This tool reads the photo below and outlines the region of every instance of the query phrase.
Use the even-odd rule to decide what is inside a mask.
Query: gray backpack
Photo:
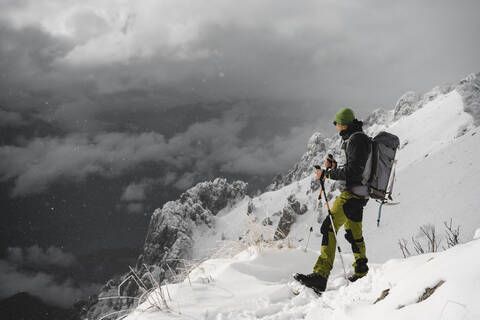
[[[379,200],[383,203],[388,200],[392,200],[391,195],[395,173],[394,166],[396,161],[395,158],[400,142],[397,136],[387,132],[382,131],[376,135],[372,140],[370,137],[370,149],[363,175],[362,186],[357,186],[352,188],[352,192],[361,196],[373,198]],[[356,132],[351,136],[347,142],[347,149],[350,138],[356,134],[365,134],[362,132]]]

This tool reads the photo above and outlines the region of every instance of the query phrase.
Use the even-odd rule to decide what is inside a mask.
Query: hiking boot
[[[354,282],[359,279],[364,277],[366,274],[361,276],[356,274],[351,275],[353,276],[348,277],[348,279],[350,282]]]
[[[297,273],[293,275],[294,279],[301,283],[301,284],[314,290],[314,292],[320,295],[325,291],[327,283],[328,277],[323,276],[317,273],[311,273],[306,275],[304,274]]]

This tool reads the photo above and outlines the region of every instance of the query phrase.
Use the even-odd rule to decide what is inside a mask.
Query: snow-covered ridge
[[[389,127],[399,120],[409,116],[423,108],[431,102],[443,97],[448,94],[454,92],[458,93],[462,102],[457,105],[463,110],[460,110],[472,116],[473,120],[472,124],[478,126],[480,123],[480,73],[474,74],[472,73],[456,84],[448,84],[437,86],[430,91],[422,95],[412,91],[407,92],[398,100],[394,108],[388,111],[381,108],[374,110],[364,121],[364,128],[366,132],[372,135]],[[340,158],[343,156],[338,147],[341,145],[341,139],[337,136],[325,138],[321,133],[316,132],[310,138],[307,146],[307,150],[298,162],[289,170],[284,174],[277,175],[272,182],[266,189],[268,191],[276,190],[295,181],[298,181],[310,175],[314,164],[322,163],[322,159],[325,159],[326,154],[331,153]],[[437,116],[432,111],[432,117]],[[443,112],[440,107],[438,112]]]
[[[156,209],[152,215],[148,229],[142,254],[138,258],[137,265],[132,269],[144,283],[149,283],[150,279],[145,266],[147,266],[149,272],[154,275],[157,281],[172,280],[171,270],[176,270],[182,266],[182,259],[191,259],[193,255],[196,235],[201,230],[211,230],[215,228],[215,216],[222,209],[245,197],[247,189],[247,184],[239,180],[229,184],[225,178],[217,178],[212,181],[201,182],[181,194],[178,200],[166,202],[162,208]],[[100,291],[97,297],[93,298],[83,317],[87,319],[97,319],[114,311],[125,310],[131,307],[135,302],[135,298],[105,299],[108,297],[117,296],[119,291],[123,297],[136,297],[142,293],[135,280],[124,281],[133,273],[129,272],[118,277],[111,279]]]
[[[251,198],[246,196],[241,181],[232,187],[222,180],[220,193],[211,189],[211,182],[196,186],[182,195],[179,200],[166,204],[154,213],[148,232],[144,253],[140,258],[136,270],[144,263],[160,281],[166,279],[165,261],[177,258],[206,259],[222,241],[238,241],[245,238],[253,224],[262,225],[262,238],[268,240],[273,239],[279,223],[288,231],[289,242],[298,249],[269,249],[264,253],[268,256],[254,255],[244,252],[234,259],[208,260],[201,267],[207,271],[209,263],[215,267],[213,279],[241,287],[247,291],[228,292],[221,283],[218,287],[170,285],[179,295],[178,310],[190,310],[190,318],[262,318],[269,319],[310,317],[311,311],[317,309],[333,318],[353,318],[357,315],[380,314],[380,307],[349,309],[348,304],[359,297],[361,304],[385,289],[392,288],[391,297],[395,297],[392,285],[383,284],[376,271],[388,269],[393,262],[382,263],[390,259],[402,257],[397,240],[416,238],[421,240],[417,228],[424,224],[431,224],[441,228],[443,222],[452,218],[455,225],[461,226],[463,240],[471,239],[476,228],[480,227],[480,200],[475,191],[480,179],[480,168],[477,164],[480,154],[480,134],[478,126],[480,117],[480,81],[479,74],[469,76],[456,85],[439,87],[424,95],[400,99],[395,108],[389,111],[377,109],[365,121],[367,134],[373,135],[383,129],[400,136],[401,146],[393,197],[400,205],[384,208],[380,229],[375,226],[379,206],[373,201],[368,202],[364,212],[364,236],[367,246],[367,255],[373,268],[369,276],[382,283],[374,291],[372,281],[354,291],[343,292],[340,268],[336,266],[328,287],[339,290],[327,294],[320,304],[310,304],[313,296],[292,296],[286,294],[292,272],[310,272],[321,244],[319,225],[315,222],[307,253],[299,249],[305,245],[307,232],[313,221],[321,222],[325,215],[325,207],[315,210],[319,184],[313,177],[312,164],[321,163],[327,153],[332,153],[342,160],[339,137],[326,138],[315,132],[309,140],[306,152],[295,166],[284,175],[276,178],[264,194]],[[102,309],[94,307],[96,315],[133,306],[133,301],[117,301],[104,305]],[[421,267],[414,262],[408,265],[396,259],[400,268],[391,270],[393,277]],[[169,317],[175,314],[141,312],[131,316],[142,319]],[[121,294],[133,296],[138,295],[138,287],[131,281]],[[338,192],[338,184],[327,181],[328,197],[331,201]],[[406,305],[401,309],[417,308],[415,303],[404,304],[406,294],[389,301]],[[187,300],[211,303],[212,309],[196,309]],[[122,278],[113,281],[101,295],[113,294]],[[345,252],[349,252],[349,245],[344,239],[341,230],[339,242]],[[345,295],[345,304],[335,300],[333,294]],[[395,313],[400,320],[412,314],[401,311]],[[220,274],[220,270],[232,270],[234,276],[228,280],[228,273]],[[353,262],[353,256],[345,253],[345,261]],[[299,312],[289,313],[282,305]],[[198,281],[208,281],[208,277],[199,276]],[[408,299],[412,300],[416,293],[408,293]],[[253,300],[245,304],[240,303],[249,297]],[[251,295],[256,289],[264,295]],[[407,261],[422,261],[418,256]],[[441,288],[447,288],[447,281]],[[189,276],[195,278],[195,272]]]

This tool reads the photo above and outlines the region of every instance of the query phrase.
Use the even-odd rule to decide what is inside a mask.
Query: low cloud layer
[[[144,183],[132,183],[126,187],[121,197],[121,200],[129,202],[136,201],[141,201],[145,199],[145,192],[146,184]]]
[[[81,298],[84,298],[93,293],[98,289],[98,285],[93,285],[79,286],[75,284],[70,280],[59,282],[51,275],[41,272],[26,273],[18,270],[12,265],[4,261],[0,260],[0,298],[5,298],[20,292],[27,292],[38,297],[46,303],[66,308],[70,307]]]
[[[0,127],[13,127],[18,126],[24,124],[23,116],[19,113],[6,110],[1,110],[0,108]]]
[[[15,184],[12,192],[14,196],[43,192],[53,183],[62,179],[80,181],[93,174],[109,177],[117,176],[136,166],[151,162],[165,163],[175,169],[184,172],[165,176],[164,183],[181,189],[191,185],[196,175],[209,173],[215,165],[220,167],[220,171],[229,173],[270,174],[286,169],[305,149],[306,141],[314,129],[314,125],[300,128],[292,128],[282,137],[277,136],[267,141],[254,137],[244,141],[240,139],[241,132],[247,128],[250,118],[239,107],[226,112],[219,118],[191,125],[186,131],[167,139],[163,135],[153,132],[135,134],[131,133],[112,132],[89,135],[85,133],[75,133],[62,137],[50,137],[36,138],[20,146],[0,146],[0,180],[5,181],[13,179]],[[123,196],[125,200],[133,200],[142,196],[141,186],[132,186],[128,187]]]
[[[50,267],[48,266],[67,267],[72,266],[76,261],[75,257],[73,254],[65,252],[59,248],[52,246],[44,249],[37,245],[35,245],[27,248],[13,247],[7,248],[7,259],[9,262],[18,266],[39,267]]]
[[[51,247],[44,249],[36,245],[28,248],[9,248],[7,252],[7,258],[4,260],[0,260],[0,298],[5,298],[20,292],[27,292],[38,297],[46,303],[57,306],[66,308],[70,307],[81,298],[84,298],[94,293],[98,288],[98,284],[79,284],[70,279],[58,280],[55,276],[44,271],[32,271],[30,270],[47,269],[50,267],[57,267],[64,268],[69,267],[75,262],[75,258],[72,254],[67,253],[56,247]]]

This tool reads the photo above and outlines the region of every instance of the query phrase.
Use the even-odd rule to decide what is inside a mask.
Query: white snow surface
[[[314,210],[318,191],[310,192],[310,186],[313,175],[274,191],[267,192],[251,199],[247,197],[233,206],[221,210],[215,218],[215,229],[197,229],[194,251],[198,259],[211,255],[221,240],[235,241],[245,236],[247,230],[267,217],[273,221],[272,228],[262,228],[265,239],[272,239],[275,227],[280,219],[279,211],[287,204],[287,197],[293,193],[301,203],[307,204],[309,211],[298,217],[290,230],[289,239],[294,248],[270,246],[261,250],[249,248],[230,258],[206,260],[190,274],[191,286],[188,281],[168,285],[171,298],[168,311],[148,307],[148,302],[142,305],[125,319],[372,319],[480,319],[480,304],[476,303],[480,297],[480,240],[474,240],[441,252],[425,254],[404,259],[398,245],[399,239],[424,241],[418,227],[427,224],[435,226],[439,237],[443,238],[443,222],[452,220],[454,225],[460,225],[460,238],[462,242],[479,238],[480,216],[480,196],[477,188],[480,181],[480,131],[470,114],[464,112],[461,96],[454,90],[447,94],[441,94],[410,115],[389,123],[371,126],[367,132],[371,135],[383,130],[396,134],[401,141],[393,197],[399,205],[383,207],[380,227],[377,226],[378,203],[371,199],[364,210],[363,228],[370,268],[367,277],[347,286],[338,256],[328,284],[327,292],[320,298],[310,290],[300,287],[291,277],[294,272],[310,273],[318,256],[321,243],[320,224],[315,221],[308,251],[304,250],[308,229],[314,220],[323,221],[327,209],[320,202],[320,209]],[[338,234],[348,272],[353,272],[351,248],[344,238],[344,232],[342,228]],[[426,301],[415,303],[428,287],[434,287],[440,280],[446,281]],[[389,295],[377,304],[373,304],[384,289],[390,289]],[[253,202],[254,209],[250,216],[246,214],[249,200]],[[447,247],[445,238],[440,245]]]
[[[394,259],[382,264],[371,264],[369,274],[356,282],[348,285],[340,274],[331,275],[326,292],[320,297],[307,288],[298,285],[290,276],[295,272],[308,272],[309,266],[315,262],[318,252],[296,248],[267,248],[259,252],[247,250],[229,259],[212,259],[203,263],[190,273],[190,284],[188,280],[175,284],[168,285],[169,299],[164,285],[162,289],[167,296],[168,310],[159,311],[152,308],[149,302],[144,303],[125,319],[132,320],[175,319],[473,319],[480,319],[480,306],[477,302],[479,296],[477,292],[480,285],[480,258],[480,240],[476,240],[457,246],[443,252],[426,254],[405,259]],[[421,302],[417,302],[428,288],[432,288],[440,282],[444,281],[429,298]],[[374,303],[385,289],[389,289],[389,294],[381,301]],[[351,261],[351,256],[345,255],[346,260]]]

